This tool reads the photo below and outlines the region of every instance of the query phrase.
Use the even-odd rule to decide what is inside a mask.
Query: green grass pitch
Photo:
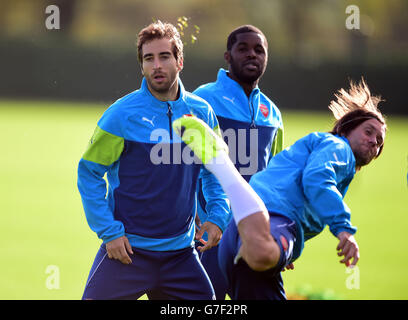
[[[76,183],[77,164],[96,125],[106,106],[76,103],[1,100],[0,105],[0,131],[1,143],[0,172],[0,222],[1,234],[0,299],[80,299],[92,263],[100,242],[87,225]],[[347,273],[336,254],[337,241],[327,229],[320,235],[306,243],[304,253],[296,263],[294,271],[287,271],[283,274],[287,293],[307,291],[324,293],[340,299],[408,299],[408,292],[408,255],[405,247],[408,222],[407,152],[408,118],[388,116],[388,129],[383,155],[358,174],[352,183],[346,196],[346,201],[352,211],[352,223],[358,227],[356,238],[360,246],[361,256],[357,271]],[[331,128],[333,121],[329,111],[321,113],[282,112],[285,126],[285,146],[311,131],[327,131]]]

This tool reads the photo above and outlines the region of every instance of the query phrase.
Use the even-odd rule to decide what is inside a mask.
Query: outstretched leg
[[[269,215],[265,206],[262,200],[239,173],[228,156],[228,149],[224,141],[203,121],[193,116],[183,116],[173,122],[173,128],[181,138],[192,150],[208,170],[216,176],[228,198],[229,198],[234,219],[238,229],[242,242],[242,246],[239,253],[253,270],[260,271],[266,270],[276,265],[280,256],[280,252],[279,247],[271,235],[269,229]]]

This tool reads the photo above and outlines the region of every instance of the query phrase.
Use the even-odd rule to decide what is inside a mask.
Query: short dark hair
[[[146,27],[141,30],[138,35],[137,46],[139,63],[142,64],[143,59],[142,46],[147,42],[157,39],[167,38],[171,40],[173,50],[173,54],[177,62],[183,57],[183,43],[181,39],[180,34],[176,27],[170,23],[164,23],[159,20],[156,22],[152,23]]]
[[[231,51],[232,47],[237,40],[237,36],[238,34],[251,32],[256,33],[260,35],[264,38],[266,45],[268,46],[267,40],[265,36],[261,30],[256,27],[252,25],[243,25],[233,30],[229,35],[227,41],[227,51]]]
[[[386,127],[386,123],[385,118],[378,108],[378,104],[382,101],[381,97],[372,95],[363,78],[360,83],[356,84],[352,81],[350,81],[350,88],[348,91],[341,89],[335,94],[336,100],[331,100],[329,107],[336,119],[335,125],[330,133],[342,136],[346,136],[355,128],[365,121],[371,119],[375,119],[377,120]],[[381,145],[376,158],[380,155],[383,149],[383,145]]]

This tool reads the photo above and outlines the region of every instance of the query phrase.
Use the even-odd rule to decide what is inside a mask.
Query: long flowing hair
[[[357,84],[350,80],[350,86],[349,90],[341,89],[335,94],[336,99],[331,101],[329,105],[329,108],[332,112],[336,120],[335,124],[331,132],[332,134],[336,134],[340,136],[347,136],[352,130],[365,121],[373,118],[378,120],[382,124],[386,126],[385,116],[380,111],[378,107],[379,103],[384,100],[379,96],[372,95],[363,77],[360,82]],[[383,144],[378,151],[377,158],[381,153],[383,148]]]

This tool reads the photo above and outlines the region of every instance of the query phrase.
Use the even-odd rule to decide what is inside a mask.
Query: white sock
[[[257,212],[268,212],[262,200],[240,174],[228,156],[226,152],[220,152],[219,155],[210,162],[204,165],[206,168],[216,176],[228,198],[230,201],[233,215],[236,225],[244,218]]]

